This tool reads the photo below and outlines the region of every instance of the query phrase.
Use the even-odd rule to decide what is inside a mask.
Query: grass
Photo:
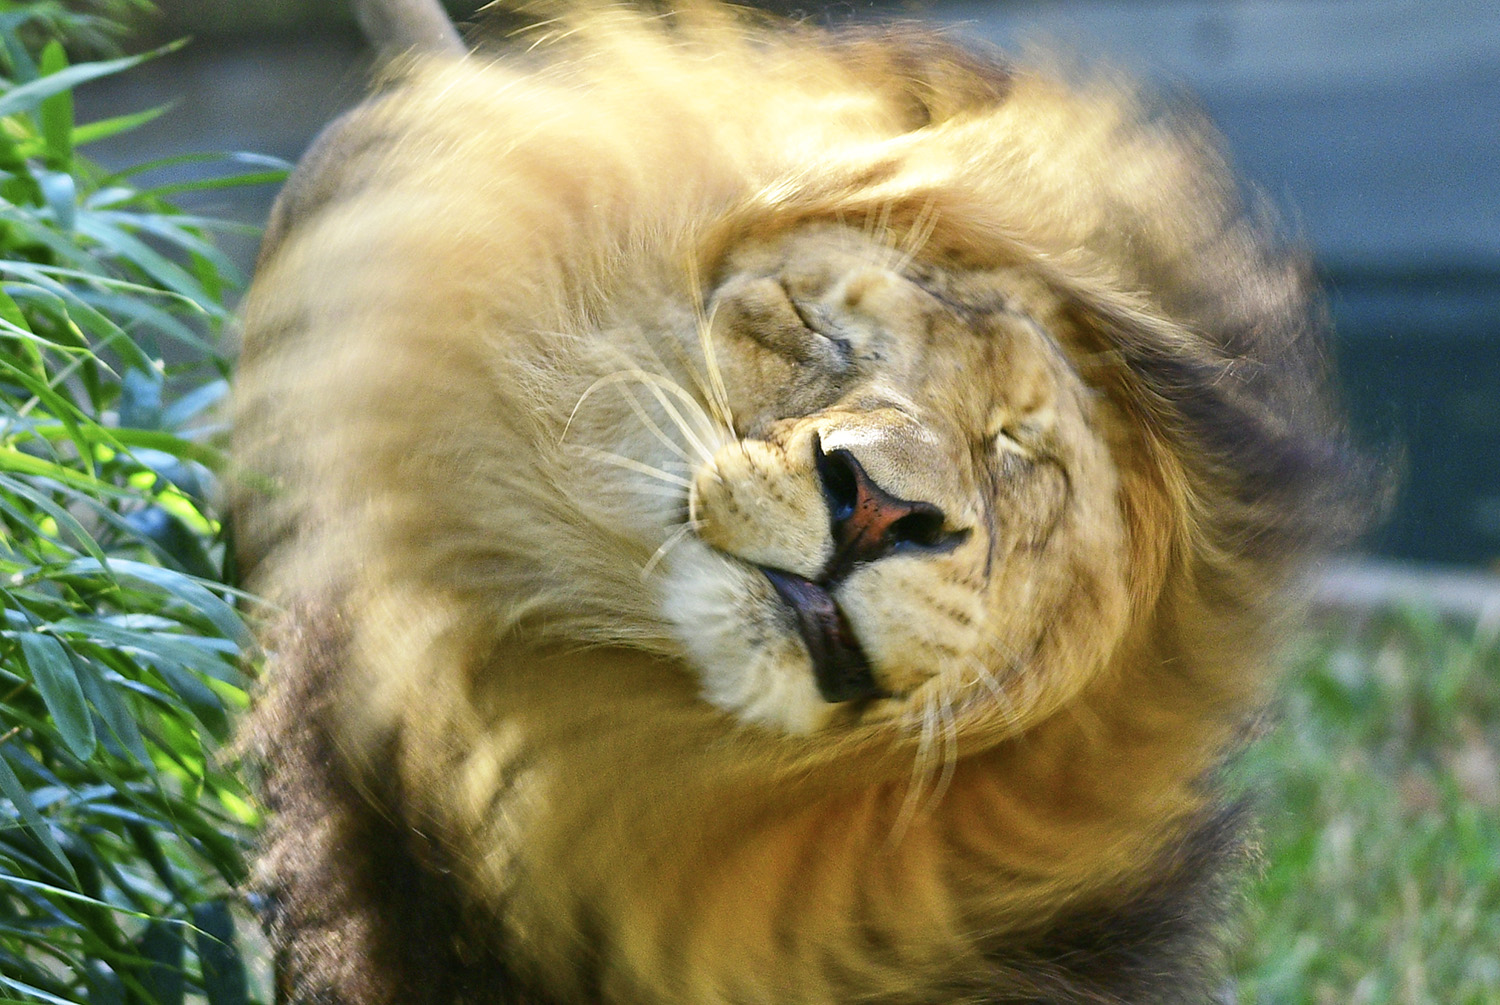
[[[1385,616],[1351,627],[1323,627],[1299,645],[1274,728],[1252,748],[1244,768],[1249,786],[1262,793],[1264,870],[1250,892],[1247,938],[1235,962],[1241,1004],[1364,1005],[1376,1003],[1471,1005],[1500,1002],[1500,641],[1500,626],[1459,627],[1411,613]]]

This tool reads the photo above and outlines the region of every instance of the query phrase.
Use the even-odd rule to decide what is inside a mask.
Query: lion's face
[[[1089,677],[1088,661],[1051,680],[1043,633],[1087,614],[1094,650],[1104,652],[1122,631],[1126,543],[1114,463],[1099,429],[1101,404],[1048,326],[1046,294],[1020,270],[953,272],[917,262],[849,228],[814,225],[731,254],[707,308],[707,357],[723,379],[718,396],[734,437],[695,463],[687,496],[693,540],[672,551],[663,585],[664,606],[701,676],[706,699],[745,720],[798,732],[896,717],[928,726],[982,707],[989,716],[1024,715],[1030,703],[1052,704]]]

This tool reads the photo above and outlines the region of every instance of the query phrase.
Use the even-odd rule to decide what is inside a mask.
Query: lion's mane
[[[272,817],[260,866],[286,1001],[345,1005],[582,1002],[1203,1002],[1214,982],[1228,891],[1242,853],[1240,813],[1217,796],[1214,775],[1260,702],[1302,565],[1357,523],[1349,489],[1360,478],[1323,396],[1322,326],[1305,263],[1242,198],[1208,130],[1189,113],[1152,103],[1118,81],[1017,69],[919,30],[827,32],[702,11],[661,20],[618,11],[570,15],[523,53],[420,62],[324,136],[279,200],[248,303],[237,399],[238,533],[252,581],[268,600],[268,683],[249,727]],[[679,588],[729,568],[703,517],[713,479],[675,461],[754,439],[718,406],[793,393],[771,381],[715,388],[759,277],[781,268],[781,289],[826,282],[800,261],[870,263],[923,284],[890,294],[942,315],[925,337],[978,354],[972,332],[1006,332],[1059,385],[1055,439],[1094,466],[1047,476],[1054,522],[999,549],[1007,515],[993,516],[985,576],[1034,569],[978,611],[1025,645],[976,644],[972,675],[935,678],[916,709],[823,722],[821,705],[740,696],[721,650],[684,641],[716,593]],[[921,370],[922,392],[938,403],[972,394],[973,374]],[[1046,467],[1025,425],[1004,471]],[[743,648],[787,635],[774,618],[731,640]],[[886,479],[922,476],[892,461]],[[803,420],[784,409],[766,429]]]

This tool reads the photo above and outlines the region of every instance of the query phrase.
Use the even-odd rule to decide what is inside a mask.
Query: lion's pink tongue
[[[814,582],[782,570],[763,568],[764,573],[780,597],[794,615],[801,636],[809,652],[819,693],[827,702],[836,703],[881,696],[883,692],[875,682],[870,666],[844,614],[828,591]]]

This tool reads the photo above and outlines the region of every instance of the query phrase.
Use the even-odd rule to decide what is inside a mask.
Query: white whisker
[[[663,558],[693,530],[694,526],[693,522],[686,522],[673,531],[656,550],[642,568],[640,576],[643,581],[649,578],[653,571]]]
[[[578,446],[574,448],[589,457],[654,478],[667,484],[678,486],[685,489],[691,487],[691,481],[687,478],[666,472],[637,460],[614,453],[594,448]]]
[[[710,386],[712,393],[707,396],[715,417],[726,430],[733,430],[734,426],[727,390],[721,371],[718,365],[711,332],[715,309],[705,312],[700,293],[700,284],[696,262],[690,259],[687,264],[688,278],[693,294],[693,308],[698,337]]]
[[[976,656],[971,655],[967,658],[976,675],[977,682],[984,686],[997,703],[1006,704],[1009,700],[1001,688],[992,671]]]
[[[899,843],[912,823],[923,800],[923,794],[933,773],[930,764],[930,753],[937,732],[932,693],[928,692],[924,697],[921,713],[921,724],[917,748],[906,791],[887,840],[888,844],[893,846]]]
[[[671,439],[644,407],[633,395],[627,393],[625,397],[629,406],[637,417],[655,437],[659,441],[677,456],[685,461],[689,459],[689,455],[682,445]]]
[[[956,720],[953,711],[950,695],[945,692],[938,699],[937,707],[943,756],[941,773],[928,798],[928,805],[935,808],[946,793],[956,772],[958,757],[958,740]]]
[[[925,202],[906,234],[895,249],[900,253],[899,263],[895,271],[904,272],[916,258],[929,241],[937,225],[938,215],[934,201],[930,196]]]
[[[628,486],[629,490],[634,494],[643,495],[657,496],[674,500],[680,503],[685,502],[683,490],[678,487],[649,483]]]
[[[674,424],[699,454],[704,463],[711,461],[714,453],[691,427],[678,409],[667,400],[666,391],[688,404],[699,418],[706,419],[701,413],[699,404],[689,393],[674,382],[643,371],[635,371],[633,375],[638,377],[648,388]],[[705,431],[708,439],[713,440],[715,431],[711,421],[705,421]]]
[[[715,439],[715,431],[711,419],[702,412],[702,408],[692,395],[668,378],[637,368],[621,369],[600,377],[581,394],[565,425],[562,436],[566,437],[581,407],[594,394],[603,388],[630,381],[645,387],[650,391],[672,423],[704,462],[711,460],[713,454],[699,433],[706,433],[709,439]],[[688,456],[655,422],[646,416],[640,402],[631,395],[626,396],[632,408],[663,441],[667,443],[686,460]],[[690,411],[703,423],[703,430],[694,430],[680,410],[667,399],[669,394],[688,406]]]

